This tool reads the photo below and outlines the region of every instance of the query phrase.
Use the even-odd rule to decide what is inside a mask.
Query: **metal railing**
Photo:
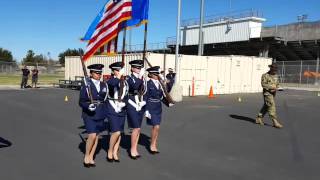
[[[167,47],[167,43],[165,42],[160,42],[156,43],[148,43],[147,46],[147,51],[151,51],[162,50],[168,49]],[[126,50],[128,53],[133,52],[131,53],[138,52],[142,52],[144,47],[144,45],[142,44],[135,44],[133,45],[126,45]],[[121,53],[122,49],[122,46],[118,46],[118,53]]]
[[[209,16],[206,16],[204,19],[204,24],[213,23],[218,22],[231,20],[235,19],[239,19],[249,17],[263,17],[263,14],[257,10],[249,9],[245,10],[237,11],[233,11],[226,13],[222,13]],[[200,23],[200,19],[198,18],[194,18],[190,19],[182,20],[181,25],[182,27],[195,25],[199,25]]]

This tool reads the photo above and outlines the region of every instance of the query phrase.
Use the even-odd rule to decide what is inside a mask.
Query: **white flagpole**
[[[181,102],[182,100],[182,96],[183,90],[181,85],[180,87],[180,70],[179,53],[180,36],[180,32],[181,6],[181,0],[178,0],[178,6],[177,23],[176,41],[175,58],[175,72],[176,70],[175,82],[171,90],[170,94],[175,102]]]

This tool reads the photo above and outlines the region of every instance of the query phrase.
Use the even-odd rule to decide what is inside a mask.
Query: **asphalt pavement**
[[[314,92],[287,90],[277,94],[277,107],[279,119],[284,125],[284,129],[274,129],[268,117],[265,117],[266,126],[255,125],[254,119],[262,105],[262,97],[260,93],[250,94],[219,95],[212,99],[205,97],[185,97],[184,101],[171,108],[165,108],[159,136],[159,148],[160,154],[154,155],[149,154],[147,150],[150,138],[150,126],[143,125],[139,148],[142,158],[138,160],[132,160],[128,157],[127,150],[130,146],[129,130],[125,129],[120,150],[121,163],[109,163],[105,160],[107,147],[108,133],[104,132],[101,137],[95,160],[97,167],[87,169],[82,166],[84,143],[86,136],[82,121],[80,117],[81,111],[78,105],[79,91],[52,88],[46,89],[38,89],[14,90],[0,90],[0,97],[0,180],[7,180],[86,180],[115,179],[164,180],[169,179],[176,180],[211,179],[227,180],[231,179],[244,180],[306,180],[319,179],[320,155],[320,97]],[[67,95],[68,101],[64,101]],[[241,97],[241,103],[237,100]]]

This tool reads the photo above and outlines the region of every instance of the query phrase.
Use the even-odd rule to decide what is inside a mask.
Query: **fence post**
[[[282,68],[281,72],[282,76],[282,83],[284,83],[284,61],[282,61]]]
[[[299,85],[301,85],[302,77],[302,71],[303,61],[301,59],[300,72],[300,76]]]
[[[316,70],[316,74],[317,72],[315,79],[315,85],[319,85],[318,79],[319,67],[320,54],[320,50],[318,50],[317,55],[317,59]]]
[[[309,86],[309,76],[307,76],[307,86]],[[310,71],[310,67],[309,64],[307,68],[308,72]]]

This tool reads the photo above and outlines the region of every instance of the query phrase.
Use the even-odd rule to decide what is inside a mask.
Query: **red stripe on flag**
[[[114,31],[110,32],[107,36],[98,41],[97,45],[96,43],[88,52],[85,53],[88,53],[92,55],[96,50],[103,45],[103,41],[104,43],[107,39],[108,41],[111,39],[108,40],[112,35],[117,34],[120,30],[120,29],[118,26]],[[124,18],[129,18],[125,15],[124,14],[122,18],[121,16],[121,18],[117,20],[118,23],[123,21],[124,20],[126,19]],[[93,41],[93,39],[91,39],[88,45],[92,44],[93,43],[97,41]],[[106,32],[105,31],[107,31],[107,29],[104,29],[105,30],[99,34]],[[85,58],[86,56],[84,55],[84,59],[87,59]],[[96,37],[94,39],[95,40],[98,38]],[[94,52],[90,52],[93,51],[94,51]]]
[[[103,21],[100,21],[96,28],[98,29],[100,27],[108,20],[112,17],[116,15],[118,13],[123,10],[123,8],[132,6],[132,3],[131,2],[127,2],[125,3],[119,7],[115,11],[108,15],[103,19],[101,20]]]
[[[125,17],[129,17],[131,16],[131,12],[126,12],[124,13],[117,19],[111,23],[107,26],[101,29],[100,29],[99,33],[95,35],[95,36],[90,39],[89,44],[90,44],[95,41],[97,40],[95,39],[99,38],[97,37],[109,29],[113,26],[121,22],[119,21]]]
[[[101,53],[107,51],[107,53],[111,53],[111,51],[116,52],[117,46],[117,36],[119,32],[122,29],[119,26],[120,23],[131,18],[132,10],[132,4],[130,0],[125,0],[128,1],[130,2],[118,2],[121,4],[115,3],[110,2],[112,3],[105,9],[107,9],[104,13],[105,18],[104,16],[103,18],[99,23],[95,30],[94,34],[96,34],[90,40],[87,46],[87,48],[83,58],[85,60],[89,59],[98,49]],[[117,19],[112,19],[115,18]]]

